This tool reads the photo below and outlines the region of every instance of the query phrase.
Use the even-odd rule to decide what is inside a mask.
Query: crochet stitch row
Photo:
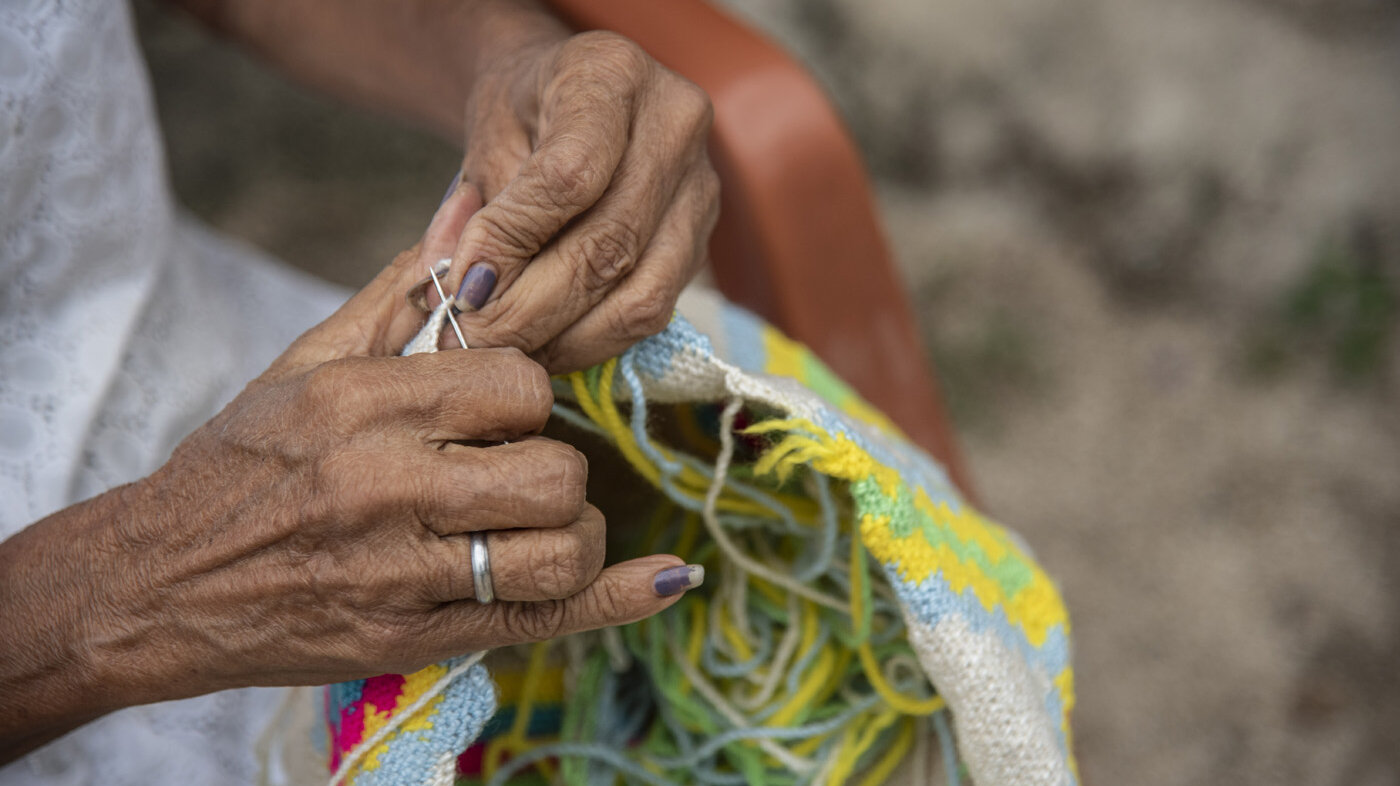
[[[491,737],[477,744],[469,770],[496,784],[518,775],[578,784],[606,773],[625,782],[800,783],[881,782],[913,748],[937,741],[953,781],[959,774],[943,707],[950,706],[962,760],[978,782],[1074,783],[1068,718],[1074,687],[1068,660],[1068,619],[1055,586],[1014,536],[961,502],[942,472],[805,350],[744,312],[721,306],[720,339],[748,369],[722,361],[709,341],[678,317],[667,330],[606,364],[563,381],[557,392],[578,406],[555,408],[562,419],[604,436],[665,499],[652,526],[649,546],[707,564],[717,579],[659,616],[625,628],[606,648],[566,645],[568,685],[561,708],[535,688],[564,679],[544,667],[545,645],[537,646]],[[345,782],[367,784],[450,783],[460,754],[495,710],[491,687],[479,665],[444,687],[442,664],[406,678],[385,677],[332,687],[326,695],[332,766],[345,768]],[[668,406],[680,436],[663,445],[650,431],[649,412]],[[822,397],[767,373],[803,381]],[[384,735],[371,750],[360,750],[375,731]]]

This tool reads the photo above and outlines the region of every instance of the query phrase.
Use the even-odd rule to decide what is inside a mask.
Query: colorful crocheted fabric
[[[943,779],[954,784],[966,775],[979,784],[1076,784],[1069,720],[1074,699],[1066,612],[1057,589],[1020,540],[964,503],[944,472],[803,348],[746,312],[704,293],[688,295],[679,314],[665,331],[596,368],[556,380],[557,418],[582,436],[611,445],[636,472],[636,486],[654,499],[652,522],[637,535],[637,553],[672,553],[707,566],[707,583],[661,614],[633,625],[535,645],[504,657],[492,656],[500,700],[479,654],[403,676],[388,675],[327,688],[325,709],[334,781],[364,786],[469,783],[828,784],[930,781],[928,750],[942,751]]]

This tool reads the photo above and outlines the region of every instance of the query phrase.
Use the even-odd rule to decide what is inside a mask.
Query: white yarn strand
[[[724,486],[734,449],[733,425],[738,412],[744,404],[744,398],[736,396],[728,402],[721,416],[719,430],[721,449],[715,465],[712,482],[706,496],[702,511],[702,520],[717,546],[739,567],[789,591],[839,612],[845,612],[850,609],[846,602],[814,589],[753,559],[739,549],[719,523],[717,508],[717,503]]]

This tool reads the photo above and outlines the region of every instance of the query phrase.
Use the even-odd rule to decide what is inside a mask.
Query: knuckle
[[[531,556],[531,567],[529,571],[529,579],[536,590],[542,597],[550,599],[563,599],[575,594],[589,583],[592,577],[587,575],[588,566],[586,556],[580,548],[579,539],[567,533],[559,532],[558,537],[550,538],[548,544],[537,549]]]
[[[357,399],[363,395],[363,387],[357,384],[351,367],[343,362],[333,361],[317,365],[305,373],[297,398],[304,415],[320,420],[326,417],[355,411],[363,404]]]
[[[469,238],[464,238],[463,242],[473,242],[486,250],[483,256],[501,256],[511,258],[528,257],[534,253],[537,245],[534,239],[542,230],[537,224],[538,218],[535,211],[527,210],[506,211],[495,206],[491,206],[477,213],[469,230],[473,236]]]
[[[625,301],[624,308],[619,310],[615,330],[620,337],[626,340],[639,340],[656,334],[664,330],[671,320],[674,309],[674,300],[658,287],[646,287],[639,290]]]
[[[610,221],[604,226],[582,236],[573,252],[573,265],[584,286],[593,289],[608,289],[628,273],[636,264],[639,239],[636,229],[624,222]]]
[[[552,454],[548,461],[549,475],[544,484],[545,488],[554,489],[553,499],[557,501],[559,518],[567,522],[575,520],[581,514],[586,503],[588,472],[588,464],[585,455],[571,446],[559,442],[549,441],[543,443]]]
[[[539,192],[533,196],[540,203],[564,210],[577,211],[591,206],[604,189],[604,174],[595,163],[599,158],[592,145],[581,139],[573,137],[563,137],[552,142],[548,153],[540,158],[536,164],[539,177]]]
[[[501,617],[500,621],[501,627],[511,639],[522,642],[539,641],[557,636],[562,629],[566,620],[567,606],[560,600],[549,600],[537,602],[499,605]]]
[[[521,353],[520,357],[522,362],[516,365],[517,375],[515,387],[518,391],[518,401],[525,418],[530,422],[543,426],[550,416],[554,403],[553,391],[547,370]]]
[[[586,506],[588,468],[587,461],[579,451],[565,444],[545,439],[532,439],[524,443],[528,451],[522,457],[524,464],[516,463],[503,470],[509,475],[501,480],[514,488],[520,511],[532,527],[564,527],[578,520]]]
[[[699,177],[699,186],[702,200],[705,204],[708,210],[712,208],[717,215],[719,198],[721,191],[721,180],[713,166],[707,159],[701,167]]]
[[[694,135],[702,138],[707,135],[713,123],[714,116],[712,103],[708,95],[700,86],[686,79],[678,78],[677,84],[672,90],[675,112],[680,119],[693,131]]]
[[[476,351],[490,358],[492,366],[489,372],[495,387],[504,399],[513,402],[522,417],[542,426],[551,413],[554,401],[552,384],[547,370],[528,356],[517,345]]]
[[[412,247],[402,251],[397,254],[391,263],[390,267],[399,270],[410,268],[416,264],[419,254],[418,254],[420,246],[416,244]]]
[[[620,76],[626,83],[635,84],[650,71],[653,61],[638,44],[618,33],[600,30],[587,32],[574,36],[570,43],[570,53],[579,67],[599,69],[614,80]]]

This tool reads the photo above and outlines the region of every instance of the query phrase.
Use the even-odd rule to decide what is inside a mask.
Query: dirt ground
[[[731,6],[795,50],[825,82],[859,137],[878,184],[886,220],[979,484],[992,512],[1024,533],[1062,584],[1073,616],[1080,703],[1074,723],[1087,784],[1400,784],[1400,407],[1400,46],[1400,7],[1389,0],[1066,0],[1053,4],[993,4],[966,0],[730,0]],[[457,163],[454,147],[299,92],[145,2],[137,6],[170,146],[172,178],[187,206],[218,227],[336,281],[357,285],[420,233]]]

